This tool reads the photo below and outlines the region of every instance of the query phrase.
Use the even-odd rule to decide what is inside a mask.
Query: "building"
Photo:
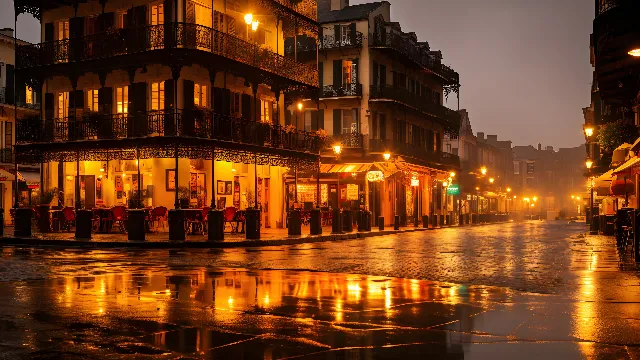
[[[338,157],[329,147],[322,154],[323,205],[371,209],[374,219],[383,215],[387,224],[393,223],[394,216],[398,214],[403,225],[423,215],[444,214],[444,200],[442,183],[459,167],[458,157],[444,151],[442,147],[445,134],[457,134],[460,120],[458,113],[442,105],[447,94],[458,91],[459,77],[455,71],[442,64],[442,52],[432,50],[426,41],[418,41],[417,34],[403,32],[399,23],[391,21],[390,3],[385,1],[350,6],[348,0],[320,0],[319,5],[320,39],[317,44],[302,36],[288,41],[289,56],[318,64],[321,90],[315,101],[309,100],[291,108],[290,122],[308,131],[322,130],[341,151]]]
[[[284,202],[284,179],[289,171],[317,168],[320,141],[316,134],[284,128],[284,97],[290,90],[318,92],[318,71],[316,65],[306,65],[284,56],[284,39],[298,33],[317,38],[316,0],[302,0],[294,4],[284,0],[204,1],[185,0],[163,1],[136,0],[127,2],[89,0],[53,1],[15,0],[16,14],[30,12],[41,21],[43,42],[36,45],[19,45],[17,51],[17,77],[21,83],[39,84],[43,94],[43,107],[38,119],[18,122],[16,141],[19,161],[42,165],[44,190],[61,192],[63,205],[84,208],[107,205],[147,206],[173,208],[216,206],[220,208],[261,208],[261,227],[281,226],[285,223]]]
[[[29,43],[14,38],[13,29],[5,28],[0,30],[0,205],[5,211],[5,220],[10,221],[9,210],[15,204],[15,176],[16,172],[14,152],[16,121],[16,113],[18,118],[30,117],[39,114],[41,96],[39,90],[23,84],[16,85],[14,81],[15,65],[14,43],[24,47]],[[19,165],[18,178],[18,183],[20,202],[26,205],[39,199],[39,185],[40,181],[39,168],[25,165]]]

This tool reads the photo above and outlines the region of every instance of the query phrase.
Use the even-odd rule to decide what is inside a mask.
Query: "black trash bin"
[[[31,222],[32,214],[33,210],[29,208],[15,208],[14,231],[14,237],[31,237]]]
[[[88,240],[91,239],[92,221],[92,215],[93,215],[91,210],[77,210],[76,213],[76,219],[75,238],[78,239]]]
[[[311,210],[310,223],[310,234],[313,235],[321,235],[322,233],[322,213],[320,209],[316,208]]]
[[[428,229],[429,227],[429,216],[427,215],[423,215],[422,218],[423,228]]]
[[[400,228],[400,217],[399,215],[395,215],[394,218],[394,230],[399,230]]]
[[[131,209],[127,211],[128,220],[127,218],[127,225],[128,241],[145,241],[145,218],[147,214],[145,210],[141,209]]]
[[[289,211],[288,218],[288,235],[291,236],[298,236],[302,234],[301,229],[301,214],[300,210],[296,209],[294,209]]]
[[[245,211],[246,231],[246,239],[253,240],[260,240],[260,209],[249,209]]]
[[[216,209],[210,209],[210,210],[207,216],[208,218],[208,241],[224,241],[224,212]]]
[[[379,216],[378,219],[378,230],[380,231],[384,231],[385,227],[385,225],[384,221],[385,221],[383,216]]]
[[[352,212],[349,210],[343,210],[342,215],[342,223],[343,221],[342,228],[343,232],[349,233],[353,231],[353,227]]]
[[[184,241],[186,237],[185,230],[185,215],[183,209],[172,209],[168,211],[169,241]]]

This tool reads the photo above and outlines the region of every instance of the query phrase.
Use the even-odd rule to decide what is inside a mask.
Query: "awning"
[[[629,180],[621,180],[617,179],[619,180],[615,180],[611,183],[610,192],[611,190],[611,195],[618,196],[633,195],[635,191],[634,190],[635,186],[633,182]]]
[[[0,168],[0,181],[15,181],[15,176],[7,170],[5,169]]]
[[[321,173],[360,173],[369,171],[373,165],[371,164],[325,164],[321,166],[321,170],[320,168]]]
[[[630,150],[632,151],[636,151],[640,150],[640,137],[638,137],[631,147]]]
[[[613,175],[626,174],[630,175],[633,173],[634,169],[640,166],[640,157],[633,157],[617,168],[612,172]]]
[[[598,197],[599,196],[610,196],[610,190],[611,182],[616,179],[613,173],[613,168],[595,179],[594,183],[595,187],[594,189]]]
[[[31,189],[35,189],[39,188],[40,182],[40,174],[36,172],[18,172],[18,177],[20,181],[22,181],[26,182],[28,188]]]

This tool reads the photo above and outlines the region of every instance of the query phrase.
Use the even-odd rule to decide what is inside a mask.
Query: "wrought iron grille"
[[[325,98],[332,97],[355,96],[362,96],[362,84],[350,83],[352,84],[345,84],[338,88],[336,88],[332,85],[327,85],[322,88],[321,97]]]

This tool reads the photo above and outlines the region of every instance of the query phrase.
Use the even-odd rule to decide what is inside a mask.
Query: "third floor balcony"
[[[460,167],[460,158],[456,155],[439,151],[429,151],[426,146],[416,145],[390,139],[370,139],[369,143],[370,145],[369,151],[372,153],[380,153],[389,152],[393,154],[416,159],[427,163],[443,165],[458,168]]]
[[[325,98],[340,97],[355,96],[359,97],[362,96],[362,84],[351,83],[353,84],[345,84],[338,88],[333,85],[326,85],[322,87],[320,97]]]
[[[153,25],[134,28],[112,29],[106,32],[70,39],[58,40],[32,45],[17,46],[17,69],[27,69],[49,65],[84,62],[113,58],[119,56],[172,49],[196,50],[216,55],[254,67],[266,72],[312,86],[318,86],[318,71],[315,66],[298,63],[292,59],[273,52],[270,48],[250,43],[232,35],[205,26],[189,23],[169,23],[160,25]],[[215,59],[203,58],[203,62],[215,62]],[[154,58],[165,55],[153,54]]]

